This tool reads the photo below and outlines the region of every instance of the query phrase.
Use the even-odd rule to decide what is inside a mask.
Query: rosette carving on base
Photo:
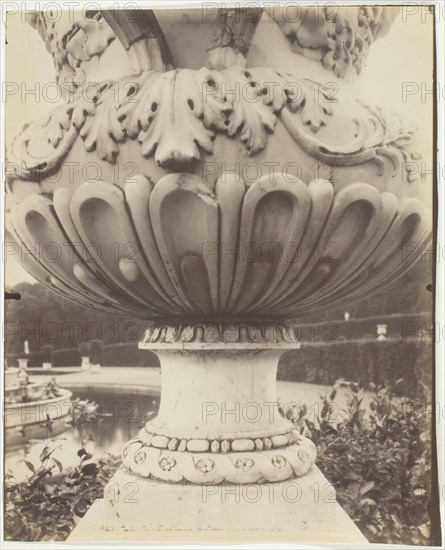
[[[187,482],[195,484],[216,484],[224,482],[239,484],[244,484],[270,482],[277,482],[305,474],[315,461],[316,455],[315,445],[307,438],[294,431],[292,435],[296,443],[270,450],[257,450],[233,452],[204,452],[176,451],[158,448],[152,445],[147,445],[142,438],[135,438],[125,445],[122,455],[124,464],[134,473],[143,477],[151,477],[165,481],[174,482]],[[238,440],[244,446],[249,447],[250,440]],[[203,440],[203,447],[216,443]]]

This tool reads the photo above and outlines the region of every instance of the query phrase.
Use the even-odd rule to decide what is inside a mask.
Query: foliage
[[[79,366],[81,363],[81,356],[89,356],[89,345],[85,342],[88,349],[85,353],[79,352],[78,348],[68,348],[58,349],[54,351],[51,356],[52,366],[55,367],[68,367]]]
[[[147,321],[139,320],[116,313],[106,312],[72,302],[60,296],[42,284],[21,283],[14,286],[14,291],[21,294],[21,300],[6,300],[5,305],[5,354],[19,354],[23,356],[24,341],[28,340],[31,352],[37,352],[42,344],[48,343],[54,345],[56,349],[67,348],[76,348],[79,343],[83,342],[87,343],[95,339],[101,339],[107,344],[115,344],[120,342],[137,344],[147,327]]]
[[[294,423],[301,432],[310,437],[317,447],[317,464],[336,489],[338,502],[358,526],[370,543],[429,545],[428,488],[431,488],[431,456],[429,424],[425,409],[420,402],[404,402],[394,399],[394,392],[382,387],[375,394],[368,410],[363,405],[364,390],[353,382],[350,386],[350,399],[340,418],[331,406],[337,391],[335,385],[329,396],[321,396],[321,410],[315,416],[304,407],[281,407],[282,414]]]
[[[102,353],[104,346],[104,341],[99,339],[95,339],[90,342],[90,360],[92,364],[100,364],[101,362]]]
[[[431,485],[431,457],[429,419],[421,402],[396,399],[393,391],[382,387],[375,393],[369,406],[364,407],[364,390],[354,383],[348,383],[350,396],[346,407],[339,414],[332,406],[339,384],[329,394],[321,397],[320,411],[316,414],[304,407],[289,406],[281,407],[281,412],[303,433],[312,439],[317,447],[317,464],[336,489],[338,501],[371,543],[429,545],[428,489]],[[64,540],[95,499],[102,497],[103,488],[118,466],[118,460],[108,455],[96,461],[87,450],[87,440],[84,424],[97,419],[98,408],[95,403],[77,400],[73,405],[72,424],[80,433],[81,447],[78,453],[79,463],[75,468],[64,469],[54,455],[56,448],[49,441],[41,453],[39,466],[25,461],[32,474],[25,482],[17,483],[10,473],[7,477],[6,492],[6,539],[11,540],[36,541],[41,540]],[[51,435],[51,421],[47,430]]]
[[[316,322],[338,319],[343,319],[344,312],[348,311],[351,316],[351,320],[356,319],[407,313],[416,314],[421,311],[433,311],[433,293],[427,289],[427,285],[433,283],[433,272],[436,267],[431,254],[424,254],[420,261],[399,279],[378,291],[371,294],[367,297],[356,302],[323,312],[319,312],[311,318]],[[375,325],[372,333],[375,334]]]
[[[104,347],[104,341],[100,339],[92,339],[94,340],[80,342],[77,347],[77,350],[81,357],[85,356],[90,358],[91,363],[95,364],[99,364],[101,361],[102,354]],[[69,350],[58,350],[61,351],[71,351]]]
[[[147,350],[139,350],[136,343],[127,344],[122,343],[118,344],[104,345],[100,352],[100,364],[106,367],[138,366],[159,367],[159,361],[155,354]],[[71,348],[55,350],[52,354],[52,363],[54,367],[59,367],[76,366],[80,365],[81,357],[85,353],[79,353],[80,344],[77,348]],[[90,350],[90,343],[84,342],[86,349]],[[85,355],[90,357],[90,351],[86,351]],[[92,358],[90,362],[94,362]]]
[[[90,342],[80,342],[77,347],[77,350],[81,356],[89,356],[90,352]]]
[[[98,413],[98,406],[94,403],[86,401],[78,401],[73,404],[71,424],[79,432],[82,446],[77,453],[80,462],[75,467],[64,469],[61,463],[54,455],[59,446],[56,439],[49,439],[39,456],[39,464],[35,465],[29,460],[24,461],[31,473],[27,481],[17,482],[11,472],[6,474],[5,497],[5,540],[34,541],[65,540],[77,523],[96,499],[103,497],[103,488],[119,466],[119,460],[108,454],[96,461],[86,449],[86,439],[84,431],[84,424],[95,419]],[[51,434],[51,421],[47,421],[48,436]]]
[[[377,324],[387,324],[387,337],[391,339],[399,339],[410,337],[419,337],[422,333],[425,337],[432,324],[432,309],[423,313],[410,313],[382,315],[360,318],[351,316],[348,320],[333,317],[331,320],[310,322],[306,321],[294,323],[298,340],[302,342],[321,343],[330,343],[367,338],[375,340],[377,336]]]
[[[285,353],[281,358],[278,369],[278,379],[283,380],[328,385],[332,385],[341,378],[358,382],[366,389],[373,389],[382,385],[392,387],[397,394],[417,398],[423,391],[423,387],[432,387],[433,357],[432,359],[433,343],[428,339],[413,338],[405,340],[391,339],[380,341],[374,338],[330,343],[303,343],[300,350]]]
[[[9,367],[18,367],[18,359],[27,358],[28,360],[27,366],[30,368],[37,367],[41,367],[43,362],[45,361],[45,356],[40,352],[30,352],[29,354],[25,355],[23,351],[22,352],[14,353],[5,355],[7,363]]]
[[[102,355],[102,366],[136,366],[159,367],[159,361],[156,355],[152,352],[148,350],[140,350],[136,344],[114,344],[105,346]]]
[[[51,354],[54,350],[55,349],[53,345],[49,344],[45,344],[40,347],[40,353],[42,354],[42,358],[44,362],[50,362],[51,360]]]

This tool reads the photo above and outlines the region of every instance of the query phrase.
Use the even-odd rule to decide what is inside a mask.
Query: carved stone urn
[[[284,350],[299,349],[297,322],[303,315],[362,298],[404,274],[419,257],[413,253],[404,258],[404,243],[420,245],[428,241],[432,222],[418,180],[403,177],[402,165],[418,158],[414,145],[415,130],[396,113],[358,100],[352,91],[373,41],[388,32],[397,8],[365,7],[304,9],[292,20],[276,7],[271,9],[116,12],[88,12],[73,21],[66,18],[54,21],[39,12],[29,16],[53,57],[64,100],[46,117],[27,126],[12,144],[8,158],[8,231],[18,248],[33,252],[24,256],[29,272],[60,295],[85,305],[148,320],[147,330],[138,347],[157,353],[162,366],[162,395],[159,413],[122,451],[127,479],[147,479],[149,495],[177,483],[178,495],[187,486],[270,484],[312,474],[316,447],[278,413],[275,382],[278,361]],[[134,518],[134,511],[113,502],[108,488],[105,505],[119,508],[119,520]],[[140,501],[137,517],[145,515],[148,526],[157,506],[145,509]]]

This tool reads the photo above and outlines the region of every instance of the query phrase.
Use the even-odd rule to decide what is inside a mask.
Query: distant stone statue
[[[29,355],[29,344],[28,340],[25,340],[24,343],[24,351],[25,355]]]
[[[29,383],[29,376],[25,369],[24,368],[20,368],[18,373],[17,376],[19,383],[20,386],[27,386]]]
[[[346,321],[348,321],[350,317],[350,313],[349,312],[345,312],[344,315],[345,322]]]

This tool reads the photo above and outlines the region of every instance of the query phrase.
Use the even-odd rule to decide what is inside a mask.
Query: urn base
[[[317,467],[313,466],[307,473],[299,478],[279,483],[241,485],[223,484],[211,486],[186,484],[174,485],[149,479],[143,479],[130,473],[123,466],[114,476],[105,489],[104,499],[96,502],[70,536],[68,541],[127,541],[250,542],[367,543],[366,539],[336,501],[334,489]]]
[[[316,451],[314,444],[296,430],[291,422],[283,418],[279,410],[276,395],[276,374],[279,358],[285,350],[300,348],[293,327],[275,323],[267,327],[263,324],[207,324],[195,325],[171,325],[155,327],[147,331],[139,347],[154,351],[160,359],[162,383],[161,400],[158,416],[147,424],[124,448],[122,455],[124,465],[133,473],[141,477],[176,483],[214,484],[227,483],[241,484],[279,482],[305,474],[315,461]]]

